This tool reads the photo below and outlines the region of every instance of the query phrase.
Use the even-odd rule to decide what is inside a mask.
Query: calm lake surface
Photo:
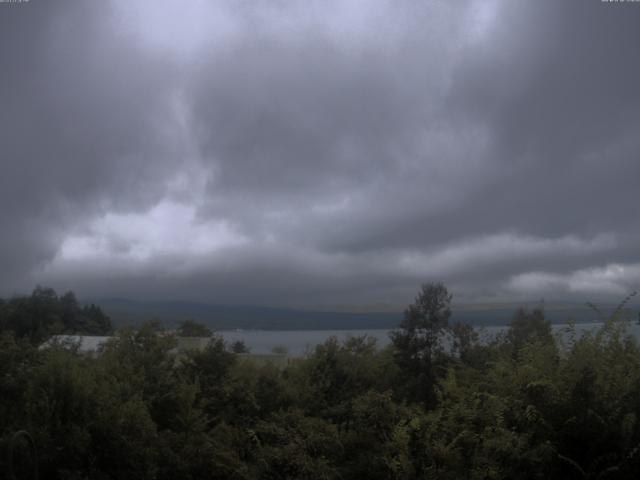
[[[384,347],[390,343],[389,332],[392,330],[382,329],[373,329],[369,330],[303,330],[283,331],[239,330],[218,331],[229,344],[241,339],[252,353],[259,354],[271,353],[274,347],[284,347],[290,356],[302,356],[311,351],[317,345],[323,343],[333,335],[342,341],[350,337],[367,335],[376,339],[379,348]],[[487,341],[507,328],[503,326],[491,326],[476,329],[483,340]],[[580,334],[589,331],[593,331],[602,326],[602,323],[582,323],[576,325],[576,332]],[[634,323],[629,325],[629,332],[640,339],[640,326]],[[564,324],[556,324],[552,326],[555,333],[562,334],[568,327]]]

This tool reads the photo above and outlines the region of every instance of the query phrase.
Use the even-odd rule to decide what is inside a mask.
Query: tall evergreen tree
[[[431,408],[435,403],[435,388],[436,376],[434,366],[435,357],[441,350],[441,341],[443,332],[448,328],[448,321],[451,315],[450,307],[452,296],[442,283],[424,283],[414,303],[407,308],[404,313],[404,318],[397,329],[390,334],[395,350],[395,357],[403,375],[408,397],[413,400],[422,401]]]

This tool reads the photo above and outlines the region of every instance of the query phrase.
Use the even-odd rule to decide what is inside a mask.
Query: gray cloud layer
[[[186,8],[177,2],[31,2],[0,5],[0,53],[3,87],[0,91],[0,211],[4,227],[0,242],[0,288],[9,293],[42,281],[83,294],[186,298],[219,302],[312,305],[407,302],[422,281],[441,278],[462,300],[620,295],[640,284],[638,196],[640,173],[640,64],[640,4],[592,1],[484,2],[359,2],[195,3]]]

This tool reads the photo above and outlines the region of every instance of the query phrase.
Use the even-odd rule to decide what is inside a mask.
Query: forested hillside
[[[37,349],[39,335],[3,320],[0,342],[0,429],[6,446],[14,431],[27,430],[36,443],[41,478],[104,479],[529,479],[636,478],[640,468],[640,347],[625,331],[625,319],[615,316],[606,320],[598,332],[554,338],[543,310],[515,311],[508,330],[489,344],[480,344],[470,326],[449,322],[451,296],[441,284],[425,285],[392,336],[392,345],[380,351],[370,338],[353,338],[342,343],[332,338],[304,358],[291,360],[285,369],[243,362],[215,335],[206,350],[177,357],[170,352],[176,339],[158,334],[150,323],[138,329],[121,329],[98,357],[89,357],[61,347]],[[454,349],[443,351],[442,337],[450,338]]]
[[[20,338],[25,338],[35,344],[48,339],[51,335],[60,334],[105,335],[112,331],[112,326],[109,317],[103,313],[100,307],[93,304],[83,306],[79,304],[73,292],[68,292],[60,296],[51,288],[36,287],[30,296],[15,296],[6,300],[0,298],[0,331],[8,331]]]

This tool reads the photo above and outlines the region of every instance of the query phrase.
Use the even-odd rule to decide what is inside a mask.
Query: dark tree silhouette
[[[434,367],[435,356],[441,349],[441,340],[443,332],[448,328],[448,321],[451,315],[450,307],[452,296],[442,283],[428,283],[422,285],[422,289],[416,298],[414,303],[405,310],[403,319],[398,328],[391,333],[391,337],[395,350],[395,358],[401,370],[403,376],[408,376],[405,380],[408,396],[415,400],[420,400],[429,406],[433,406],[435,399],[435,383],[436,379]]]

